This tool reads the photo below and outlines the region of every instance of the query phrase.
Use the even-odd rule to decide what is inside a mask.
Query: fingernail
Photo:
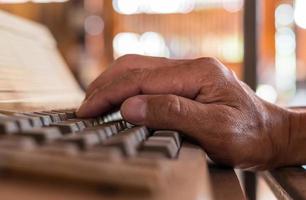
[[[147,102],[142,98],[138,97],[134,97],[134,98],[129,99],[122,105],[122,109],[123,113],[122,114],[125,119],[130,122],[135,124],[139,124],[143,122],[145,120],[146,116]]]
[[[76,111],[77,115],[80,116],[84,116],[87,109],[86,108],[88,103],[90,99],[92,99],[95,94],[96,94],[98,90],[95,90],[92,94],[83,100],[80,106]]]
[[[83,115],[84,109],[86,106],[87,100],[84,100],[76,111],[77,115],[82,116]]]

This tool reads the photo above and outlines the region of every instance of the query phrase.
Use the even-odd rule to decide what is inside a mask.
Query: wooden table
[[[289,168],[284,168],[276,169],[271,171],[267,171],[259,173],[259,176],[263,177],[266,182],[270,187],[276,197],[276,198],[281,199],[306,199],[306,170],[301,167],[287,167]]]
[[[214,197],[214,199],[219,200],[227,199],[228,200],[239,200],[246,199],[234,169],[230,168],[223,167],[215,165],[209,165],[209,169],[210,181],[211,186]]]

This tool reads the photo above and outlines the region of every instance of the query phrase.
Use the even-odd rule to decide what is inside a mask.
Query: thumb
[[[185,132],[191,131],[189,125],[190,127],[190,119],[199,112],[201,104],[198,102],[182,97],[174,95],[140,95],[138,96],[130,97],[122,104],[121,109],[121,113],[124,119],[129,122],[136,125],[143,125],[147,126],[151,128],[162,129],[168,129],[177,130]]]

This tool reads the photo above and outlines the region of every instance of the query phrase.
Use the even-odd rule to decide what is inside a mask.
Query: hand
[[[177,130],[197,140],[207,153],[211,159],[218,163],[249,169],[263,169],[287,165],[286,160],[289,156],[286,150],[289,143],[289,126],[288,111],[266,102],[257,97],[251,89],[242,82],[238,80],[234,73],[214,58],[201,58],[193,60],[171,60],[164,58],[157,58],[133,55],[128,55],[117,59],[108,70],[100,75],[90,86],[87,92],[87,97],[77,112],[78,117],[92,117],[103,114],[115,107],[121,105],[121,113],[125,120],[136,125],[145,125],[152,128]]]

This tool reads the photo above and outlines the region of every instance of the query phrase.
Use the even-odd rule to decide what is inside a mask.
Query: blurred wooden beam
[[[105,56],[107,60],[107,61],[105,62],[110,63],[114,60],[113,53],[113,46],[114,28],[114,22],[113,18],[114,12],[112,5],[112,1],[104,1],[103,5],[103,9],[102,16],[104,20],[104,38],[105,52]]]
[[[248,0],[244,2],[244,32],[244,69],[243,67],[244,81],[254,90],[256,90],[257,84],[257,67],[258,55],[257,51],[258,51],[257,28],[257,24],[258,0]],[[256,174],[252,172],[243,172],[243,182],[245,191],[247,196],[249,200],[256,200]]]
[[[244,55],[244,81],[254,90],[256,90],[257,82],[257,62],[258,56],[257,52],[258,48],[257,43],[257,6],[258,4],[257,0],[248,0],[244,2]]]

